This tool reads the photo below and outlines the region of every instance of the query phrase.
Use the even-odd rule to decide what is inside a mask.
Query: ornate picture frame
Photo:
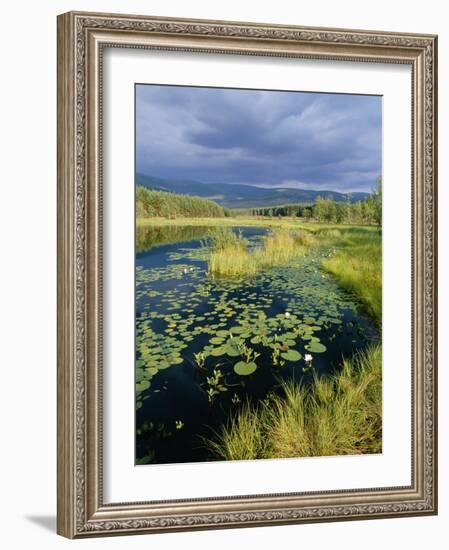
[[[428,515],[437,513],[437,133],[437,36],[429,35],[334,29],[92,13],[71,12],[58,16],[58,533],[69,538],[112,535],[256,526],[328,521]],[[411,459],[412,482],[406,486],[317,491],[298,493],[210,497],[202,499],[153,500],[150,493],[146,502],[105,503],[103,496],[103,346],[102,177],[102,56],[105,48],[130,48],[227,54],[401,64],[410,66],[412,77],[412,170],[412,267],[412,312]]]

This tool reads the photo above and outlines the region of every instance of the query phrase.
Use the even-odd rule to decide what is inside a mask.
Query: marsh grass
[[[335,276],[341,286],[356,295],[368,313],[380,327],[382,312],[382,239],[378,231],[371,228],[334,229],[319,230],[315,234],[323,246],[332,247],[335,251],[331,256],[322,262],[322,268]]]
[[[278,230],[264,238],[263,246],[255,251],[256,263],[262,267],[270,267],[287,264],[292,259],[298,256],[304,256],[308,247],[312,245],[313,237],[303,232],[293,232],[286,230]]]
[[[255,256],[245,249],[229,247],[224,249],[211,252],[208,262],[208,272],[212,275],[217,277],[234,278],[244,276],[252,276],[256,274],[258,270],[258,266],[256,265]]]
[[[216,252],[230,248],[237,249],[246,249],[249,243],[248,240],[243,237],[241,230],[235,232],[227,227],[218,227],[210,230],[209,231],[207,238],[208,243],[211,247]]]
[[[382,449],[382,353],[380,345],[376,345],[343,361],[342,370],[336,375],[326,378],[315,377],[313,385],[306,387],[293,381],[281,381],[281,394],[272,394],[256,407],[245,403],[214,438],[204,442],[217,458],[228,460],[346,455],[353,454],[380,453]]]
[[[264,269],[286,264],[295,257],[304,256],[315,239],[312,235],[302,232],[292,232],[286,229],[278,230],[264,237],[262,245],[251,251],[248,247],[248,242],[228,228],[222,228],[218,235],[216,233],[211,239],[211,251],[209,259],[209,273],[214,276],[225,277],[234,277],[251,276]]]

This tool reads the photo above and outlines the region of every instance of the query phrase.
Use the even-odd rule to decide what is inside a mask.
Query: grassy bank
[[[380,327],[382,312],[382,237],[376,230],[367,228],[335,228],[317,230],[315,234],[323,246],[331,247],[334,252],[330,257],[322,262],[322,268],[336,277],[340,285],[347,290],[354,293],[363,305],[366,311],[376,322]]]
[[[344,455],[381,452],[382,400],[382,354],[380,345],[376,345],[364,352],[344,361],[341,372],[329,378],[316,378],[310,387],[305,387],[293,382],[282,382],[280,395],[272,395],[256,406],[246,404],[239,410],[214,438],[204,442],[217,458],[228,460]]]
[[[213,226],[236,227],[257,227],[280,228],[299,228],[303,226],[308,226],[308,223],[304,224],[300,220],[293,218],[284,218],[280,219],[266,218],[238,217],[224,217],[218,218],[201,216],[196,218],[182,217],[172,219],[161,217],[148,218],[137,216],[136,222],[137,226],[159,226],[163,227],[176,225],[177,226]],[[309,224],[314,225],[313,222]]]

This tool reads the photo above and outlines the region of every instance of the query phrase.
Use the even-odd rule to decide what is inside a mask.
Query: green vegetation
[[[319,229],[314,233],[323,246],[330,246],[335,252],[322,262],[322,268],[336,277],[342,287],[356,295],[368,313],[380,327],[382,311],[382,239],[380,234],[375,230],[368,228],[353,227],[344,229],[335,228],[331,229]]]
[[[335,223],[376,224],[380,230],[381,224],[382,196],[382,183],[380,178],[378,178],[376,188],[367,199],[353,203],[348,199],[346,203],[336,202],[330,199],[326,199],[318,197],[313,207],[312,215],[317,221],[331,223]]]
[[[181,217],[184,218],[196,218],[200,217],[209,218],[225,217],[229,215],[229,211],[210,200],[203,198],[160,191],[151,190],[141,186],[136,187],[136,214],[137,218],[151,218],[158,217],[174,219]]]
[[[229,460],[345,455],[350,454],[377,453],[381,451],[382,403],[382,354],[380,345],[375,345],[366,351],[344,360],[341,372],[327,378],[315,376],[312,386],[305,387],[293,381],[281,381],[282,394],[271,394],[258,405],[244,404],[214,438],[205,440],[205,444],[217,458]]]
[[[228,249],[212,252],[209,259],[209,266],[208,270],[210,274],[220,277],[227,277],[229,278],[245,276],[252,276],[256,274],[257,268],[254,256],[244,249],[236,249],[228,248]]]
[[[360,224],[376,224],[380,229],[381,223],[382,193],[382,185],[381,178],[377,178],[376,189],[365,200],[352,201],[350,194],[346,195],[346,201],[337,201],[332,198],[318,196],[312,204],[288,204],[266,207],[261,207],[249,209],[239,209],[234,211],[236,215],[245,216],[266,217],[270,218],[277,217],[296,217],[308,220],[312,219],[319,222],[333,223]]]
[[[228,228],[222,227],[211,240],[211,252],[209,256],[209,274],[220,277],[234,277],[252,276],[266,268],[288,264],[295,257],[304,256],[312,246],[330,250],[327,256],[322,262],[322,268],[336,277],[342,287],[356,295],[369,315],[380,325],[382,312],[382,237],[374,227],[347,226],[341,225],[333,226],[314,224],[302,224],[308,231],[290,231],[286,228],[277,230],[264,238],[262,246],[250,251],[247,241]]]
[[[203,216],[198,218],[180,218],[176,219],[158,218],[137,218],[137,226],[154,227],[166,227],[170,226],[185,227],[201,226],[218,227],[248,227],[275,228],[283,228],[298,229],[305,225],[299,219],[281,218],[274,218],[270,219],[253,217],[235,217],[207,218]]]
[[[249,243],[247,239],[243,238],[242,234],[240,230],[236,233],[227,227],[218,226],[220,227],[213,228],[209,230],[208,239],[208,243],[212,250],[216,252],[229,249],[246,249]]]
[[[263,269],[286,264],[292,259],[299,256],[304,256],[308,246],[310,246],[314,239],[312,235],[302,232],[292,232],[285,229],[277,231],[263,238],[263,243],[261,247],[257,247],[253,250],[248,249],[248,242],[228,228],[223,228],[219,234],[215,233],[211,240],[211,252],[209,258],[208,272],[214,276],[223,277],[234,277],[251,276]]]
[[[233,209],[239,215],[246,215],[266,217],[288,217],[311,218],[313,213],[313,203],[301,204],[302,203],[294,204],[277,205],[279,206],[262,207],[247,209]]]
[[[138,224],[147,223],[153,219],[158,220],[163,219],[178,220],[183,218],[194,219],[228,218],[234,216],[246,219],[247,226],[259,217],[267,218],[271,221],[276,218],[280,219],[284,217],[328,223],[335,223],[376,225],[380,230],[382,219],[382,181],[378,178],[376,188],[368,198],[353,202],[348,194],[346,202],[336,201],[331,198],[318,196],[313,204],[288,204],[269,207],[235,209],[231,210],[221,206],[212,200],[196,196],[154,190],[138,185],[136,192],[136,212]]]

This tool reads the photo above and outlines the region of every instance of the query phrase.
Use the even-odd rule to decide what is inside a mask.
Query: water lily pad
[[[247,363],[243,361],[240,361],[234,365],[234,371],[238,374],[242,376],[246,376],[252,374],[257,368],[257,367],[256,363],[252,362]]]
[[[281,357],[286,360],[294,362],[299,361],[302,357],[302,356],[298,351],[291,349],[283,353],[281,353]]]
[[[158,368],[154,367],[150,367],[146,369],[145,369],[147,373],[153,376],[158,373]]]
[[[319,342],[315,342],[313,341],[306,345],[305,348],[306,349],[311,352],[316,353],[321,353],[326,351],[327,350],[326,346]]]
[[[226,346],[226,352],[228,356],[233,357],[237,357],[240,355],[240,351],[235,347],[231,346],[227,345],[229,346]]]
[[[336,318],[333,318],[329,319],[330,322],[334,324],[340,324],[342,323],[341,319]]]
[[[284,342],[284,344],[290,347],[294,347],[296,345],[296,341],[295,340],[287,339],[282,341]]]
[[[224,339],[220,337],[214,337],[209,340],[211,344],[218,345],[222,344],[224,341]]]
[[[136,391],[141,392],[149,388],[150,386],[150,382],[147,380],[143,380],[137,384],[136,385]]]
[[[223,346],[219,346],[211,350],[210,353],[212,356],[216,357],[224,355],[228,351],[227,347]]]
[[[234,334],[239,334],[243,333],[247,330],[245,327],[241,326],[233,326],[235,327],[231,327],[230,332]]]

